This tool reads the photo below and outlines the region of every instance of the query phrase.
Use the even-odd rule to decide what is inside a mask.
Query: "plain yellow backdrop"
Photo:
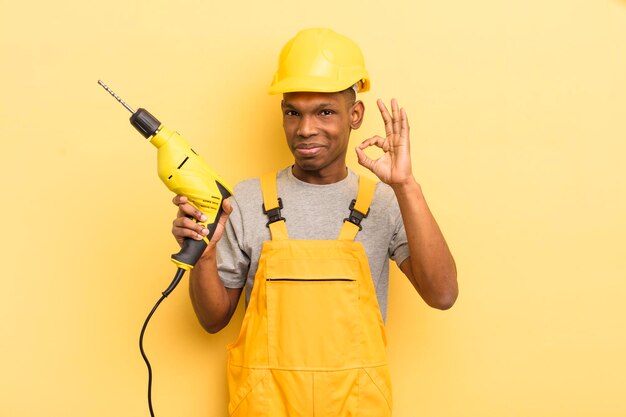
[[[353,134],[353,144],[384,131],[374,100],[397,98],[410,117],[414,171],[456,257],[461,294],[452,311],[440,312],[427,308],[394,266],[392,271],[388,319],[389,352],[394,383],[395,417],[626,416],[626,306],[626,171],[626,0],[616,0],[338,1],[106,1],[7,2],[0,1],[0,109],[3,241],[0,304],[0,416],[148,416],[146,400],[147,371],[136,346],[141,323],[176,271],[168,256],[177,249],[168,229],[175,213],[170,194],[156,177],[154,149],[128,124],[128,112],[95,83],[101,78],[133,106],[147,108],[163,122],[182,133],[222,177],[232,183],[291,163],[280,126],[279,98],[266,95],[281,46],[302,27],[328,26],[360,43],[372,78],[372,91],[361,96],[367,107],[365,124]],[[156,313],[146,335],[146,349],[155,370],[154,403],[157,416],[222,416],[226,415],[225,345],[235,337],[243,312],[241,305],[231,325],[219,335],[207,335],[197,324],[188,300],[185,280]]]

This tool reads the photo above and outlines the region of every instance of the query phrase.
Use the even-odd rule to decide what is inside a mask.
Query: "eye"
[[[329,116],[334,114],[336,113],[332,110],[325,109],[320,111],[320,115],[325,116]]]
[[[290,116],[294,117],[299,115],[299,113],[297,111],[293,110],[287,110],[284,112],[285,116]]]

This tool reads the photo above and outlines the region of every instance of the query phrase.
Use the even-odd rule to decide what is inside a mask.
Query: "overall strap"
[[[287,229],[285,224],[285,220],[281,215],[280,211],[282,208],[282,200],[278,198],[277,194],[276,177],[276,172],[270,172],[260,177],[260,181],[263,198],[263,211],[268,217],[268,222],[266,225],[270,230],[271,240],[283,240],[288,239]]]
[[[350,207],[351,212],[349,218],[344,219],[343,225],[339,235],[338,240],[354,240],[357,234],[362,228],[360,224],[363,218],[367,217],[369,213],[369,209],[374,193],[376,185],[375,181],[369,178],[363,176],[359,176],[359,180],[358,191],[356,200],[352,200]]]

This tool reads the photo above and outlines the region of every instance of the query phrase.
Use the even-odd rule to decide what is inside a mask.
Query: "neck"
[[[333,169],[332,171],[318,170],[305,170],[294,164],[292,168],[292,174],[298,179],[304,182],[317,185],[325,185],[338,182],[346,178],[348,173],[346,164],[337,169]]]

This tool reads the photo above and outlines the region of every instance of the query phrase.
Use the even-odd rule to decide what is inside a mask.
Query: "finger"
[[[207,216],[199,210],[194,206],[189,203],[178,204],[179,209],[178,212],[178,217],[190,217],[195,219],[201,222],[207,221]]]
[[[231,213],[233,209],[231,204],[230,202],[230,198],[228,198],[223,200],[222,206],[224,213],[226,213],[228,215]]]
[[[186,196],[182,195],[176,195],[172,200],[173,204],[179,206],[177,205],[183,204],[188,202],[188,198]]]
[[[386,107],[384,103],[381,99],[378,99],[377,102],[378,107],[380,111],[384,122],[386,135],[388,136],[392,134],[393,134],[393,120]]]
[[[200,234],[205,235],[209,232],[202,223],[198,223],[192,219],[187,217],[179,217],[173,221],[173,226],[183,229],[188,229],[194,232]]]
[[[196,240],[200,240],[210,232],[202,225],[201,225],[186,217],[179,217],[173,221],[172,229],[172,233],[176,238],[177,240],[181,240],[185,238],[191,238]]]
[[[362,150],[367,148],[368,147],[372,146],[376,146],[380,148],[384,148],[386,139],[379,136],[374,136],[372,137],[367,139],[362,142],[358,147],[358,148]]]
[[[408,137],[410,131],[410,127],[408,121],[408,117],[404,108],[403,108],[399,111],[401,111],[401,125],[402,131],[401,129],[401,134]]]
[[[190,239],[199,240],[203,239],[207,234],[199,233],[191,229],[174,227],[172,229],[172,233],[177,241],[182,244],[183,240],[188,238]]]
[[[222,212],[218,220],[217,219],[218,223],[211,238],[210,243],[211,245],[215,245],[220,240],[222,235],[224,232],[229,215],[232,213],[233,209],[230,203],[229,199],[224,199],[222,205]]]
[[[218,219],[218,224],[223,227],[225,226],[228,219],[228,218],[232,212],[233,209],[228,198],[222,201],[222,212],[219,218]],[[216,238],[218,228],[216,231],[213,237],[213,240],[217,239]]]
[[[393,124],[392,122],[393,133],[400,133],[401,126],[400,113],[398,103],[397,101],[394,97],[391,101],[392,110],[392,114]]]

